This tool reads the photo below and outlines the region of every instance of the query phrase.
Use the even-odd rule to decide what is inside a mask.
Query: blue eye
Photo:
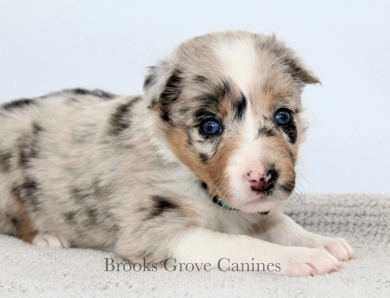
[[[203,133],[207,135],[216,135],[221,133],[222,132],[222,128],[220,124],[217,120],[213,119],[208,119],[201,123],[201,124],[200,128]]]
[[[291,111],[290,111],[286,109],[281,109],[275,112],[274,119],[275,123],[280,126],[284,126],[290,123],[292,119]]]

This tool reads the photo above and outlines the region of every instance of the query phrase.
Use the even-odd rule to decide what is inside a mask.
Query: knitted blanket
[[[9,236],[0,235],[0,297],[107,297],[175,297],[180,296],[203,297],[249,297],[253,296],[264,297],[282,296],[291,297],[390,297],[390,195],[358,194],[344,194],[342,195],[311,195],[301,202],[290,202],[286,212],[307,229],[327,236],[344,237],[352,245],[357,255],[357,259],[344,264],[341,270],[332,274],[301,278],[275,275],[257,272],[223,272],[216,270],[209,272],[170,272],[160,268],[156,271],[107,271],[107,264],[113,259],[117,262],[124,262],[112,253],[88,249],[52,249],[35,247]]]

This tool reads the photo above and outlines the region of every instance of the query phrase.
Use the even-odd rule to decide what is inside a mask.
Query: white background
[[[365,192],[390,193],[389,158],[390,134],[390,1],[278,1],[274,0],[242,1],[171,1],[100,1],[96,0],[38,1],[0,0],[0,103],[15,98],[41,95],[47,92],[70,87],[102,88],[116,93],[131,94],[142,92],[142,84],[145,67],[150,65],[180,42],[197,35],[219,30],[238,29],[264,33],[276,33],[301,54],[309,66],[316,72],[323,82],[323,86],[307,86],[303,96],[304,103],[308,111],[306,116],[311,124],[306,141],[301,148],[298,172],[305,177],[300,179],[305,192]]]

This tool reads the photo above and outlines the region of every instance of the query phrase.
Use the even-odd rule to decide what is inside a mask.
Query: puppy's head
[[[146,96],[150,102],[150,108],[158,111],[162,129],[168,144],[179,160],[192,170],[198,178],[207,184],[208,191],[235,209],[248,212],[257,212],[268,211],[290,195],[295,185],[295,175],[294,166],[302,133],[300,120],[301,102],[300,95],[304,85],[318,83],[319,79],[295,56],[294,52],[273,36],[266,36],[244,32],[224,32],[197,37],[183,43],[174,52],[171,57],[150,68],[144,86]]]

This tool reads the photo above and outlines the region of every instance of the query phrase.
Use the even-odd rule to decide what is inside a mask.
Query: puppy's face
[[[145,81],[145,92],[151,103],[151,108],[158,110],[167,142],[179,160],[192,170],[198,178],[207,184],[209,192],[235,209],[247,212],[261,212],[270,210],[291,194],[295,185],[295,175],[294,166],[302,132],[299,115],[301,108],[300,95],[304,84],[320,82],[295,56],[293,52],[272,36],[268,37],[244,32],[227,32],[207,35],[195,38],[184,43],[178,47],[171,58],[150,69]]]

